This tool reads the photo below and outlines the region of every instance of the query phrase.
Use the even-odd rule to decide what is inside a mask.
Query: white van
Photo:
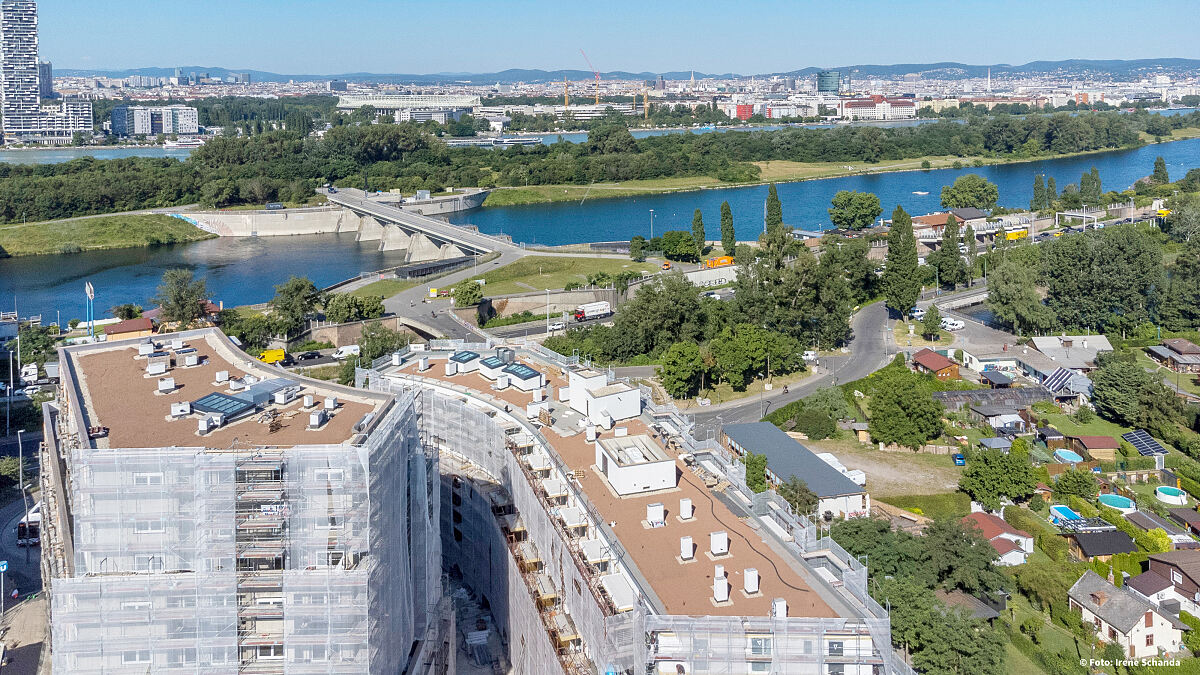
[[[357,356],[361,354],[361,348],[357,345],[348,345],[337,348],[332,355],[336,360],[343,360],[352,356]]]
[[[946,330],[953,331],[964,329],[966,324],[960,320],[948,317],[946,317],[941,320],[941,327]]]

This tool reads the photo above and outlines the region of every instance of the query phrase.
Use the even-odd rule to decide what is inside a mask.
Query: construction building
[[[505,344],[436,340],[427,345],[412,345],[356,371],[356,385],[370,391],[418,401],[420,435],[432,443],[441,463],[444,565],[490,607],[514,673],[726,674],[743,673],[912,673],[891,647],[888,613],[867,594],[867,568],[772,492],[754,493],[745,484],[744,469],[716,440],[697,441],[690,435],[691,423],[673,407],[653,404],[648,391],[616,380],[613,374],[530,343]],[[501,374],[515,366],[536,373],[537,387],[526,391]]]
[[[407,95],[385,94],[356,94],[339,96],[337,107],[339,111],[349,113],[367,106],[373,108],[376,114],[393,117],[397,121],[433,121],[444,123],[457,120],[480,105],[479,96],[463,95]]]
[[[53,673],[453,673],[453,616],[443,596],[436,445],[422,438],[418,425],[421,399],[415,392],[393,394],[349,388],[296,376],[248,357],[216,329],[208,329],[60,348],[61,380],[55,401],[44,404],[42,575],[50,601],[50,649]]]

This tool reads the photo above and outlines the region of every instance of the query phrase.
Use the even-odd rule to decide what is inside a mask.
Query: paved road
[[[819,372],[795,385],[791,385],[786,395],[780,390],[735,403],[716,406],[693,414],[697,426],[693,434],[701,439],[716,435],[723,424],[751,422],[761,419],[763,413],[804,397],[821,387],[860,379],[884,366],[894,352],[887,334],[888,311],[881,301],[861,309],[852,320],[853,335],[849,345],[850,355],[822,358]]]
[[[520,247],[512,243],[430,217],[402,210],[398,207],[372,200],[361,190],[346,188],[334,193],[326,191],[327,200],[331,203],[372,215],[384,221],[400,223],[442,240],[473,250],[485,252],[512,250],[520,251]]]

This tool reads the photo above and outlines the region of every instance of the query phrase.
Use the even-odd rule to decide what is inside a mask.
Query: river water
[[[314,235],[270,238],[226,238],[146,249],[128,249],[0,260],[0,309],[16,308],[22,315],[41,313],[48,318],[61,311],[64,320],[84,316],[83,282],[90,279],[96,288],[98,313],[123,302],[147,303],[165,269],[184,266],[207,278],[212,297],[229,306],[267,301],[273,294],[273,287],[293,274],[306,275],[320,287],[368,271],[401,264],[402,254],[377,252],[375,243],[357,243],[352,236]],[[986,167],[886,173],[778,185],[785,223],[803,229],[819,229],[829,224],[826,208],[837,190],[869,191],[879,195],[886,216],[899,204],[914,215],[938,210],[940,189],[965,173],[979,173],[999,186],[1001,205],[1024,206],[1031,200],[1033,176],[1038,172],[1054,177],[1060,190],[1096,165],[1105,189],[1122,190],[1152,171],[1155,156],[1163,155],[1172,178],[1200,165],[1200,138],[1088,156]],[[654,233],[675,229],[690,230],[693,209],[701,208],[710,239],[719,239],[719,204],[729,200],[739,239],[754,239],[761,230],[766,186],[752,186],[614,199],[588,199],[583,202],[485,208],[454,215],[454,222],[474,224],[487,233],[507,233],[520,242],[548,245],[593,241],[627,240],[635,234],[650,235],[650,209],[654,209]]]

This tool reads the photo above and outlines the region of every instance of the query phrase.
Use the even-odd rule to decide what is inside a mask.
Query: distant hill
[[[950,62],[915,64],[867,64],[831,67],[858,78],[874,77],[893,78],[915,73],[930,78],[955,79],[984,77],[990,68],[992,76],[1054,74],[1081,76],[1107,75],[1117,79],[1135,79],[1151,74],[1171,74],[1200,72],[1200,60],[1179,58],[1127,60],[1098,60],[1076,59],[1057,61],[1036,61],[1020,65],[1001,64],[979,65]],[[460,82],[474,84],[560,81],[564,78],[576,82],[592,79],[591,71],[571,69],[549,71],[536,69],[511,69],[490,73],[389,74],[359,72],[330,75],[284,74],[248,69],[231,69],[219,67],[187,66],[180,69],[184,74],[207,73],[213,77],[223,78],[234,73],[249,72],[253,81],[267,82],[344,80],[348,81],[405,84],[431,84]],[[125,70],[97,70],[59,69],[56,74],[70,76],[123,78],[134,75],[161,77],[173,77],[175,68],[149,67]],[[609,71],[600,74],[605,79],[652,80],[660,75],[670,80],[684,80],[691,77],[691,71],[646,72]],[[827,68],[808,67],[760,75],[810,76]],[[696,79],[707,77],[725,79],[740,76],[733,73],[711,73],[695,72]]]

